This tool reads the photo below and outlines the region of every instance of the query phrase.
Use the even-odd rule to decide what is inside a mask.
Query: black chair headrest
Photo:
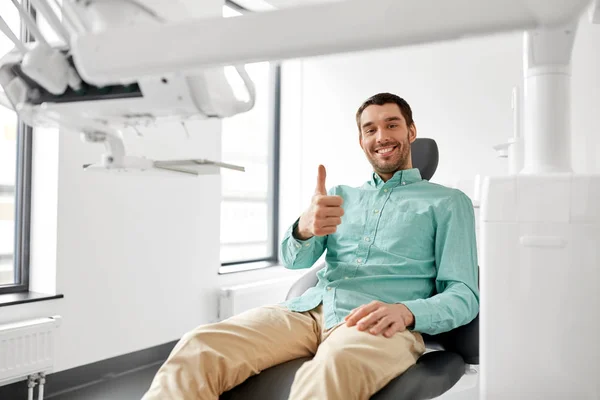
[[[437,143],[433,139],[427,138],[418,138],[411,144],[411,150],[413,167],[419,169],[422,178],[429,181],[433,176],[437,168],[439,159],[439,155]]]

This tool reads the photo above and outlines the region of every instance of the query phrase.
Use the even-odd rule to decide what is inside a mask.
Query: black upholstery
[[[479,364],[479,317],[470,323],[447,333],[434,336],[423,335],[427,349],[442,350],[424,354],[417,363],[400,376],[392,380],[387,386],[371,397],[372,400],[395,400],[399,399],[422,400],[438,397],[455,385],[465,372],[466,364]],[[242,384],[221,396],[220,400],[283,400],[288,398],[291,386],[296,372],[304,362],[311,358],[301,358],[272,367],[249,379]],[[423,179],[431,179],[437,167],[439,155],[437,145],[433,139],[417,139],[412,145],[413,166],[419,169]],[[317,283],[317,271],[325,266],[324,262],[312,268],[291,286],[287,299],[299,296]]]
[[[433,176],[437,168],[439,160],[439,153],[437,144],[434,139],[424,138],[418,138],[411,144],[411,151],[413,167],[418,168],[423,179],[430,180]]]

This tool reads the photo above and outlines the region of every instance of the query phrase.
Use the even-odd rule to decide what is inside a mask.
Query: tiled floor
[[[148,367],[132,372],[104,381],[99,382],[77,390],[71,391],[53,396],[45,397],[45,399],[52,400],[140,400],[144,393],[149,388],[150,384],[160,365],[160,364]]]

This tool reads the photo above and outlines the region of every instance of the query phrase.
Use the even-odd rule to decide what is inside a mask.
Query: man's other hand
[[[356,325],[358,329],[362,331],[367,330],[372,334],[377,335],[381,333],[386,337],[391,337],[397,332],[403,331],[414,324],[414,316],[410,310],[403,304],[390,304],[377,301],[369,303],[352,310],[350,314],[345,317],[346,325],[350,327]]]
[[[298,239],[302,240],[306,240],[314,236],[325,236],[337,232],[337,226],[341,224],[341,217],[345,214],[342,207],[343,201],[342,196],[328,196],[325,184],[326,172],[324,165],[319,165],[316,189],[309,207],[301,216],[297,227],[297,232],[294,232],[294,236]]]

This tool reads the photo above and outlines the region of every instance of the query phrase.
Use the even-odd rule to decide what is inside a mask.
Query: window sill
[[[33,302],[43,301],[50,300],[59,299],[64,297],[64,295],[60,294],[53,295],[34,292],[19,292],[21,293],[0,294],[0,307],[22,304]]]
[[[257,261],[259,262],[254,262],[234,264],[224,266],[220,266],[218,274],[221,275],[233,273],[250,271],[255,270],[266,268],[275,267],[280,267],[281,265],[280,263],[272,261]]]

